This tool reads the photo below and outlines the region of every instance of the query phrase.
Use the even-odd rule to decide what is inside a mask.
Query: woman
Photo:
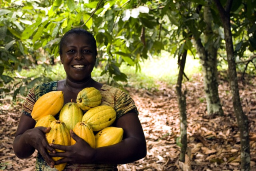
[[[23,105],[23,113],[20,120],[13,145],[15,154],[20,158],[27,158],[31,156],[35,150],[39,151],[36,163],[36,170],[52,170],[55,164],[68,163],[65,170],[117,170],[117,164],[122,164],[136,161],[146,156],[146,143],[142,127],[138,117],[138,112],[134,102],[129,95],[119,89],[97,82],[90,77],[95,64],[97,53],[96,42],[92,34],[82,29],[72,29],[63,36],[59,45],[59,50],[60,58],[66,73],[66,78],[67,79],[43,84],[31,89]],[[123,141],[117,144],[111,146],[94,149],[89,146],[84,140],[80,138],[71,131],[72,138],[76,140],[76,144],[69,146],[63,146],[54,144],[49,145],[44,135],[51,130],[45,127],[38,127],[34,128],[36,121],[32,119],[31,114],[34,104],[39,97],[48,92],[53,91],[64,91],[64,104],[76,100],[77,95],[84,87],[94,87],[101,91],[102,97],[102,104],[110,105],[116,110],[117,118],[113,125],[114,126],[123,128],[124,132]],[[51,157],[64,157],[58,161],[54,161]],[[56,152],[56,149],[64,150],[66,152],[60,153]]]

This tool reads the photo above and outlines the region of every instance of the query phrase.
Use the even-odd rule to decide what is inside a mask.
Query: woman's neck
[[[73,90],[71,89],[76,90],[82,90],[84,88],[89,87],[93,87],[93,85],[95,81],[91,78],[87,79],[86,81],[80,82],[75,82],[67,78],[64,83],[64,87]]]

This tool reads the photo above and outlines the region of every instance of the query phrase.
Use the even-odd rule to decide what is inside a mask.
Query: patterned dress
[[[108,105],[114,108],[116,112],[117,116],[117,119],[124,115],[125,114],[132,111],[138,114],[138,111],[133,100],[128,94],[121,90],[117,88],[104,84],[103,85],[100,91],[102,95],[102,105]],[[54,82],[45,83],[35,87],[34,88],[30,90],[24,103],[23,104],[23,114],[24,114],[31,117],[31,113],[34,105],[38,98],[47,93],[51,91],[57,91],[57,86],[58,82],[54,80]],[[63,170],[68,171],[112,171],[117,170],[117,165],[111,164],[75,164],[71,165],[67,164],[66,168]],[[49,167],[40,154],[39,152],[37,157],[36,164],[36,171],[55,171],[56,169]],[[59,113],[55,116],[57,120],[59,115]],[[109,155],[113,155],[115,154],[111,154]]]

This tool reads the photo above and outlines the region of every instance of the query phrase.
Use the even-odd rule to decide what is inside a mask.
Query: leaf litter
[[[219,94],[224,112],[224,117],[218,116],[209,117],[206,112],[206,104],[204,96],[202,76],[199,74],[193,77],[192,81],[183,83],[183,86],[187,88],[187,94],[186,98],[187,102],[187,120],[188,126],[187,130],[188,140],[188,146],[185,163],[179,161],[180,150],[179,143],[180,126],[179,123],[179,112],[175,86],[162,85],[159,89],[145,90],[147,89],[137,89],[130,87],[126,88],[134,100],[140,112],[139,117],[142,124],[146,139],[147,145],[147,157],[134,162],[117,166],[120,171],[157,171],[196,170],[200,171],[204,170],[211,171],[223,170],[230,171],[240,170],[240,141],[238,128],[232,105],[232,97],[229,88],[228,82],[220,78],[219,89]],[[33,155],[27,159],[20,159],[15,156],[12,145],[21,113],[21,103],[12,104],[8,101],[2,101],[0,108],[0,170],[9,170],[30,171],[34,170],[37,152],[35,151]],[[256,83],[254,78],[247,82],[239,81],[240,95],[242,106],[244,111],[248,117],[249,121],[251,160],[251,170],[256,170],[256,97],[255,87]]]

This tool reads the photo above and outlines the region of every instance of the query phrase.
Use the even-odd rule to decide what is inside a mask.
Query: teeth
[[[74,68],[83,68],[85,66],[83,65],[73,65]]]

